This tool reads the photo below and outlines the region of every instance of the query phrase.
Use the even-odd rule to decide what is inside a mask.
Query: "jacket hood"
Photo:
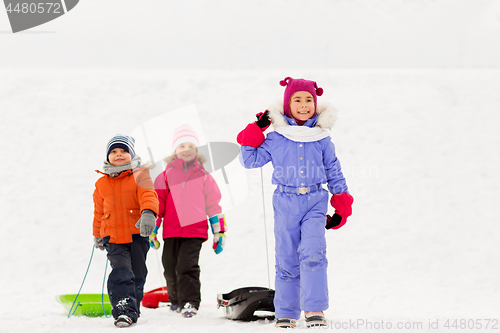
[[[197,153],[195,157],[195,160],[197,160],[202,164],[206,163],[207,160],[206,159],[204,156],[198,153]],[[164,161],[168,164],[172,162],[176,159],[176,155],[174,154],[171,155],[163,159],[163,161]]]
[[[325,129],[331,129],[335,123],[336,119],[336,109],[328,103],[323,102],[318,104],[316,108],[316,112],[318,116],[315,126]],[[274,126],[289,126],[284,117],[285,117],[282,102],[276,101],[269,109],[269,117],[271,121]]]

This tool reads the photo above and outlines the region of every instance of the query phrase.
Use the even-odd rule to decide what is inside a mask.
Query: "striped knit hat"
[[[173,141],[172,148],[172,153],[175,153],[176,148],[181,144],[183,143],[187,143],[188,142],[193,144],[197,147],[199,146],[199,142],[198,137],[196,133],[191,126],[190,126],[186,124],[175,129],[172,141]]]
[[[106,158],[109,163],[108,157],[111,151],[116,148],[120,148],[123,149],[130,154],[133,159],[135,156],[135,149],[134,151],[135,140],[133,137],[120,134],[116,134],[108,143],[106,152],[107,150]]]

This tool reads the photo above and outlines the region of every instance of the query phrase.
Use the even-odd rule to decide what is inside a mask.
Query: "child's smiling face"
[[[196,146],[192,143],[186,142],[188,143],[182,143],[176,148],[175,153],[176,157],[185,161],[188,162],[192,161],[196,156]]]
[[[121,148],[115,148],[109,153],[108,158],[109,161],[111,165],[116,166],[120,166],[128,163],[131,162],[131,156],[128,152]]]
[[[290,99],[290,112],[293,118],[301,121],[305,121],[310,118],[315,114],[315,105],[313,97],[310,92],[304,91],[299,91],[294,93]]]

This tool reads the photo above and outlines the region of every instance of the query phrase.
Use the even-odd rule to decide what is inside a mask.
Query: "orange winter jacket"
[[[93,236],[100,238],[110,237],[109,242],[119,244],[128,243],[132,242],[132,235],[136,234],[140,234],[140,229],[134,226],[141,217],[141,212],[146,209],[151,209],[157,216],[159,208],[158,196],[154,189],[153,183],[150,177],[149,170],[140,167],[133,170],[123,171],[119,176],[115,177],[110,176],[101,172],[104,176],[98,179],[95,185],[95,190],[93,195],[94,205]]]

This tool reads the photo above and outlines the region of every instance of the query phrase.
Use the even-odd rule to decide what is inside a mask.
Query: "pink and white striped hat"
[[[199,146],[199,142],[198,137],[196,133],[190,125],[186,124],[184,124],[174,130],[172,149],[172,153],[174,153],[176,149],[180,144],[189,142],[193,144],[197,147]]]

